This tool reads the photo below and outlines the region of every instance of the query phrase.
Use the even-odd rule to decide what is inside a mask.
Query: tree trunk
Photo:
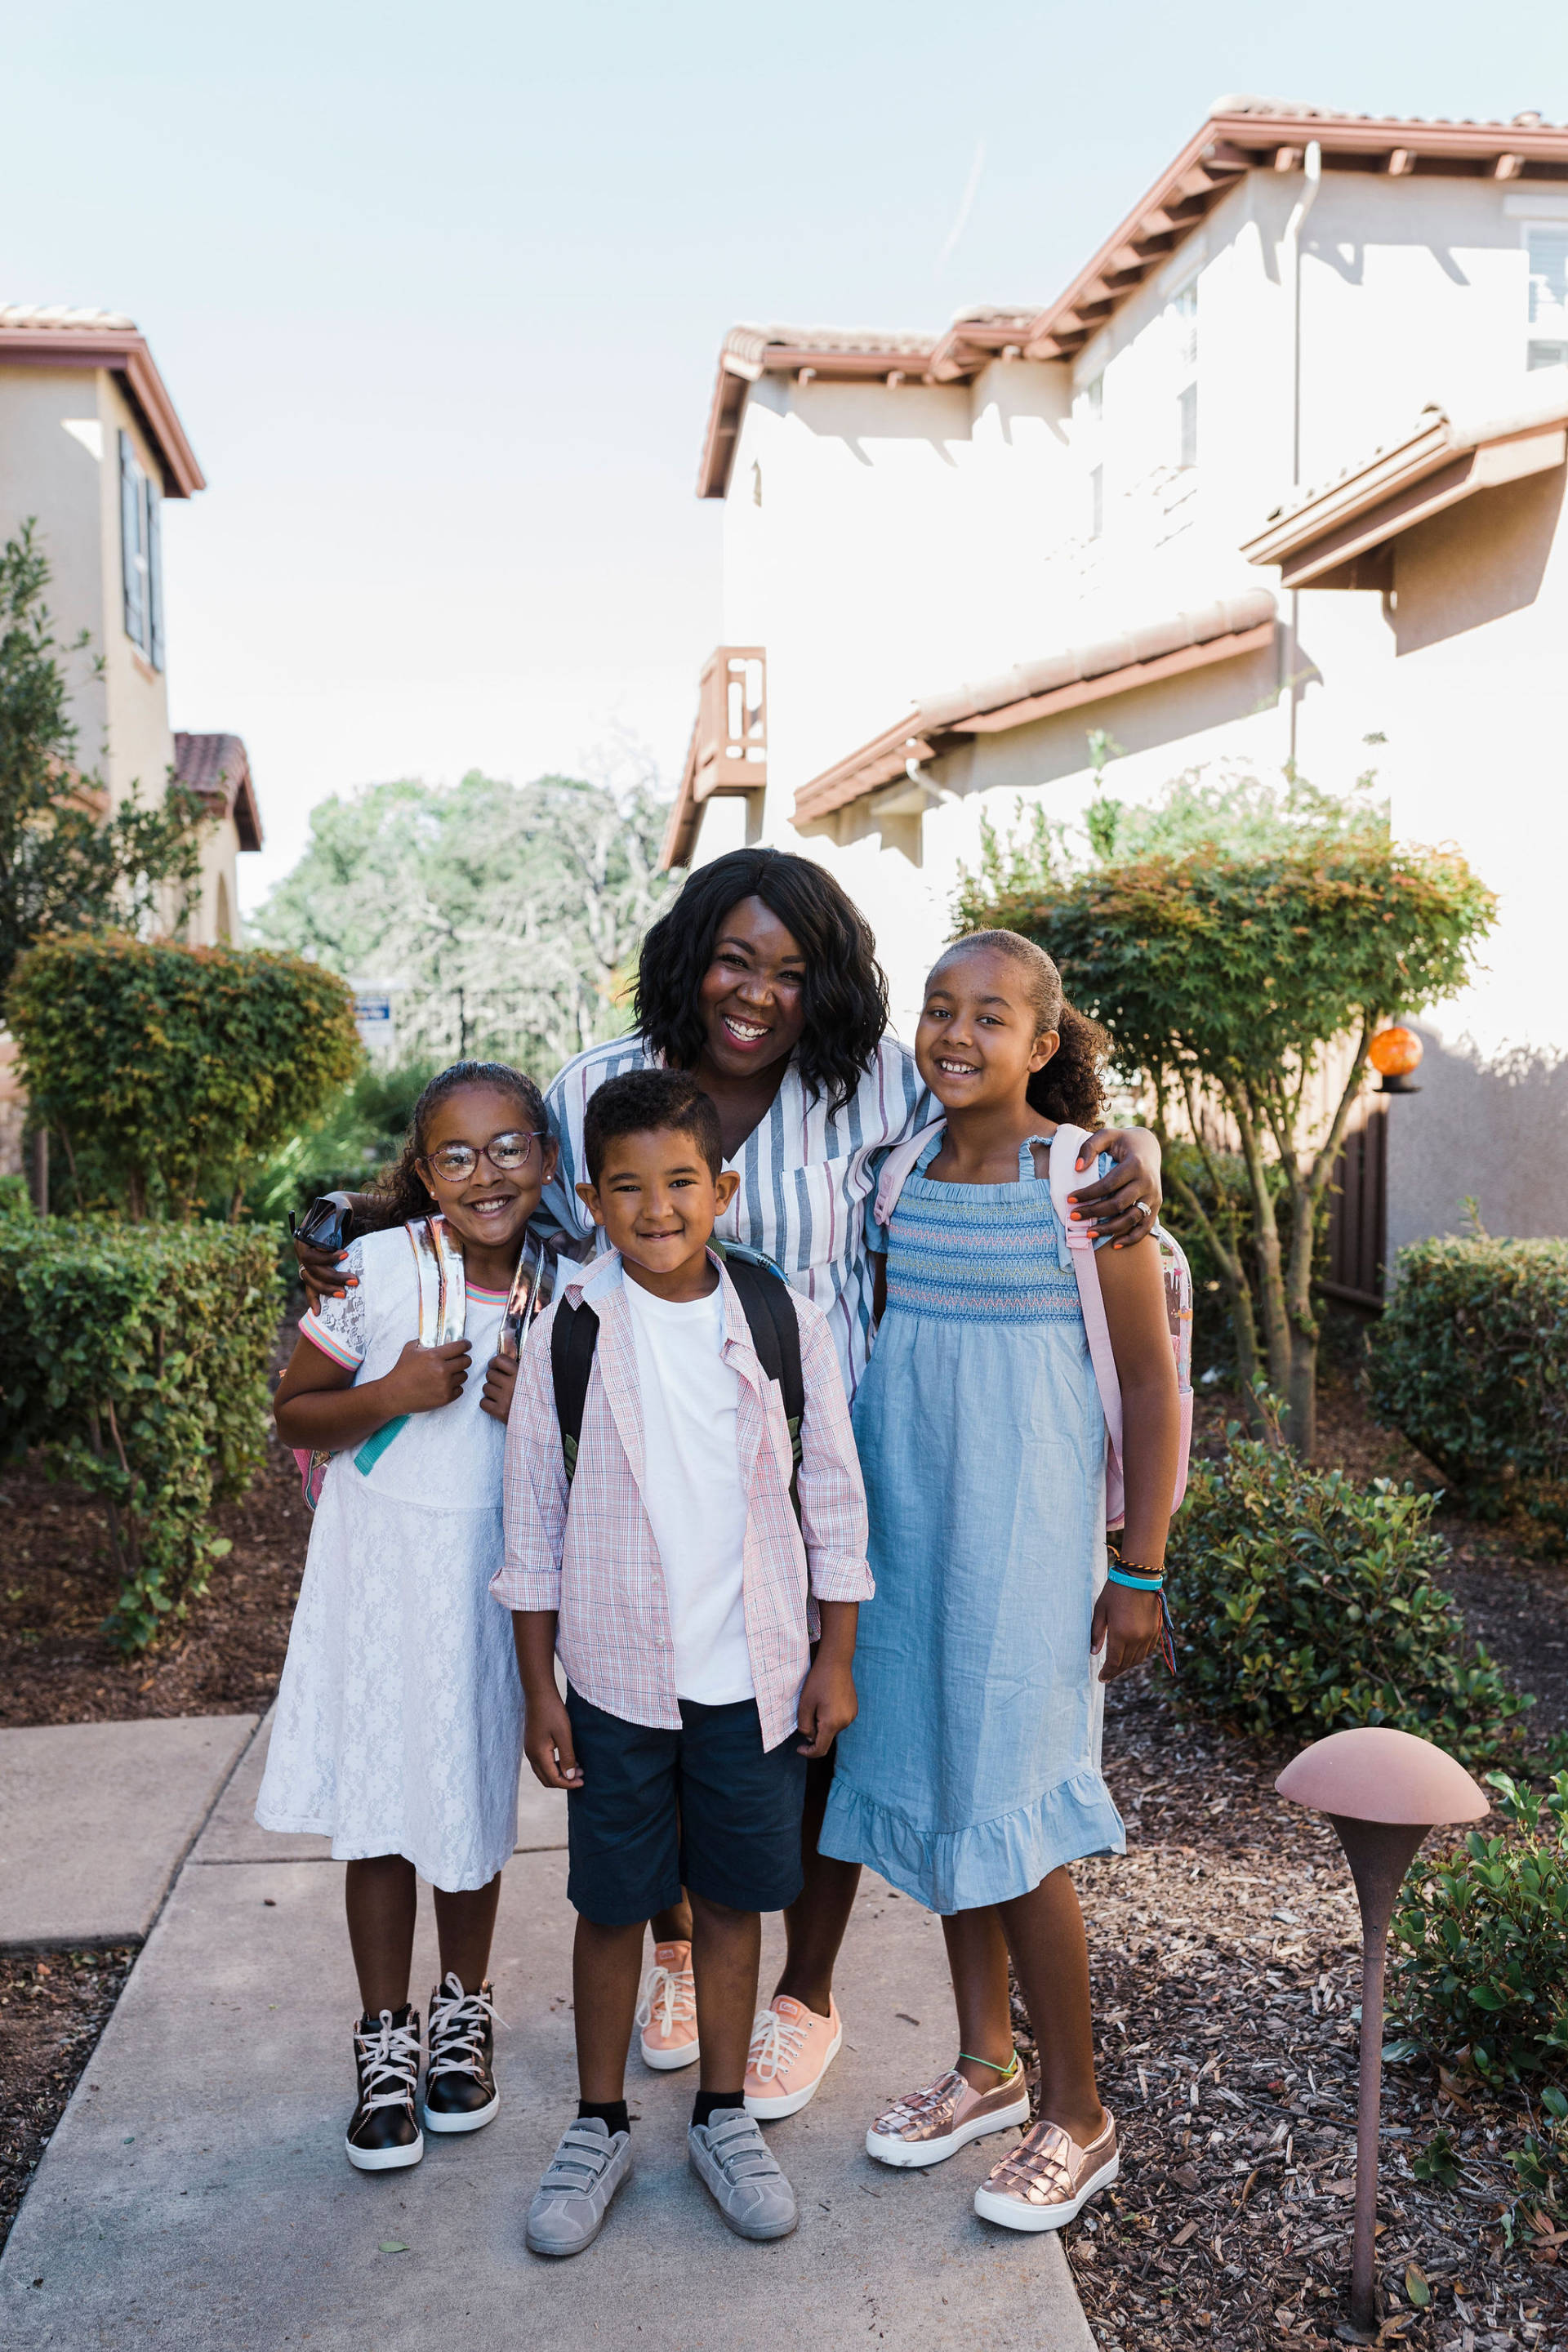
[[[1289,1444],[1303,1460],[1310,1461],[1316,1453],[1316,1370],[1319,1342],[1315,1327],[1310,1331],[1294,1328],[1291,1335],[1291,1356],[1283,1433]]]
[[[1291,1372],[1292,1339],[1278,1223],[1259,1131],[1248,1104],[1234,1097],[1229,1104],[1240,1135],[1253,1206],[1258,1298],[1269,1385],[1281,1398],[1289,1395]]]

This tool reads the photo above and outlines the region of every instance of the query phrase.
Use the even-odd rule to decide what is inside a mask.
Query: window
[[[130,436],[122,430],[119,436],[124,631],[155,670],[163,668],[163,639],[161,565],[161,495],[137,461]]]
[[[1095,465],[1089,476],[1090,510],[1089,520],[1089,536],[1095,540],[1102,535],[1104,525],[1104,470],[1102,465]]]
[[[1529,281],[1529,342],[1527,366],[1531,370],[1568,363],[1568,226],[1531,226],[1527,231]]]
[[[1170,307],[1173,336],[1177,409],[1176,463],[1179,469],[1193,468],[1197,463],[1198,387],[1197,383],[1198,342],[1197,289],[1194,283],[1176,295]]]
[[[1184,386],[1178,394],[1178,468],[1184,469],[1194,467],[1197,462],[1197,403],[1198,388],[1195,380]]]

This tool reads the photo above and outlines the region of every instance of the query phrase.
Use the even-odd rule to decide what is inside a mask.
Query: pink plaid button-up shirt
[[[585,1403],[574,1477],[568,1488],[554,1402],[549,1337],[556,1307],[539,1319],[524,1345],[507,1432],[504,1476],[505,1557],[489,1590],[508,1610],[558,1612],[557,1650],[571,1685],[593,1705],[625,1720],[669,1729],[680,1727],[668,1598],[659,1555],[642,1497],[644,1430],[635,1339],[620,1257],[612,1252],[568,1279],[564,1297],[592,1306],[601,1328]],[[805,1397],[797,1524],[790,1498],[791,1447],[780,1388],[763,1372],[738,1297],[721,1267],[725,1360],[740,1378],[736,1438],[748,1510],[742,1568],[746,1633],[764,1748],[773,1748],[792,1733],[816,1625],[816,1600],[859,1601],[872,1597],[865,1496],[837,1359],[823,1313],[796,1292]]]

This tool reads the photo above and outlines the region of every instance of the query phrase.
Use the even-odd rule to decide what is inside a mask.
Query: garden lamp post
[[[1367,1727],[1335,1733],[1306,1748],[1289,1764],[1275,1784],[1281,1796],[1329,1815],[1346,1854],[1360,1904],[1363,1939],[1358,2129],[1351,2313],[1353,2326],[1369,2334],[1375,2332],[1375,2244],[1384,1971],[1387,1935],[1396,1894],[1415,1852],[1432,1826],[1477,1820],[1489,1811],[1488,1799],[1457,1759],[1427,1741],[1389,1727]]]

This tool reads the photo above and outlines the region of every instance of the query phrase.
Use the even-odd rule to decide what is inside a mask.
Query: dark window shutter
[[[144,644],[146,629],[144,572],[142,540],[141,478],[129,435],[121,429],[119,435],[121,544],[124,626],[126,633],[140,648]]]
[[[162,672],[164,666],[163,639],[163,604],[161,562],[161,498],[152,479],[145,479],[142,487],[146,504],[146,587],[149,627],[148,656],[153,668]]]

